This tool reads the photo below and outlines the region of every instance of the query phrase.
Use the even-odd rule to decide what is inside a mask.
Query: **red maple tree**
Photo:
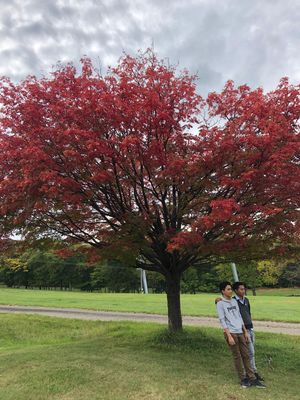
[[[157,58],[151,50],[136,57],[125,56],[103,76],[95,71],[89,59],[83,58],[80,73],[71,65],[60,67],[48,78],[29,77],[17,85],[3,77],[0,87],[0,146],[0,224],[2,236],[18,231],[28,237],[55,237],[75,239],[114,257],[118,253],[130,253],[140,267],[163,274],[166,279],[169,325],[174,332],[182,327],[180,304],[180,277],[188,267],[228,260],[251,259],[286,248],[297,236],[299,229],[300,186],[299,147],[300,88],[282,79],[276,90],[266,94],[260,89],[252,90],[246,85],[237,87],[229,80],[221,93],[210,93],[205,101],[196,93],[196,78],[185,71],[180,73]]]

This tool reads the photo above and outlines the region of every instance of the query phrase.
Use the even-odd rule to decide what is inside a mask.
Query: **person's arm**
[[[224,332],[228,341],[229,345],[233,346],[234,344],[235,346],[235,342],[233,337],[230,332],[228,328],[224,328]]]
[[[242,327],[244,336],[247,343],[250,341],[250,338],[246,328],[245,327],[244,323]]]
[[[217,297],[215,300],[215,304],[216,304],[223,299],[221,297]]]
[[[232,336],[226,323],[225,313],[221,302],[220,300],[217,304],[217,310],[221,326],[223,327],[224,331],[225,334],[228,341],[229,345],[234,345],[235,343],[235,342]]]
[[[242,318],[238,304],[237,302],[238,312],[240,317],[243,323],[242,324],[242,328],[245,339],[247,343],[250,341],[249,335],[243,321],[243,318]]]
[[[250,302],[248,298],[247,299],[249,310],[250,317],[252,318],[251,313]]]

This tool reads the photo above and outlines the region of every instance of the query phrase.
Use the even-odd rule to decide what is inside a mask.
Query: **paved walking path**
[[[31,306],[22,306],[0,305],[0,313],[20,313],[41,314],[50,316],[88,320],[117,321],[124,320],[128,321],[151,322],[167,324],[167,316],[155,314],[137,313],[123,312],[101,311],[97,311],[81,309],[59,308],[54,308]],[[258,331],[276,333],[283,333],[293,335],[300,335],[300,324],[294,323],[267,321],[254,321],[255,330]],[[183,316],[183,324],[193,326],[220,327],[218,319],[213,317],[205,317]]]

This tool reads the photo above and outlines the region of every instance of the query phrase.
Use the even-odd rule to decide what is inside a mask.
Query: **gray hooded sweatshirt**
[[[219,318],[221,325],[224,329],[228,328],[231,333],[242,333],[243,331],[242,329],[243,323],[238,304],[236,299],[232,298],[228,300],[222,297],[222,300],[217,303],[217,310]]]

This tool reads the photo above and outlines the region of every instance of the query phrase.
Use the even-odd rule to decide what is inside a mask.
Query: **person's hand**
[[[219,297],[215,299],[215,304],[216,304],[223,299],[220,297]]]
[[[244,334],[246,342],[249,343],[250,342],[250,338],[248,333],[246,331]]]
[[[228,342],[230,346],[236,345],[235,344],[235,343],[234,339],[230,334],[228,337]]]

